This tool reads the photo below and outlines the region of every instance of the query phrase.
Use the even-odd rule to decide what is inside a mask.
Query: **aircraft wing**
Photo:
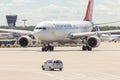
[[[33,34],[33,31],[24,30],[20,30],[10,29],[1,29],[0,27],[0,31],[13,33],[24,34]]]
[[[120,33],[120,30],[108,30],[106,31],[102,31],[90,32],[77,33],[71,33],[69,36],[69,38],[73,38],[82,37],[88,36],[86,37],[91,36],[98,35],[105,34],[118,33]]]

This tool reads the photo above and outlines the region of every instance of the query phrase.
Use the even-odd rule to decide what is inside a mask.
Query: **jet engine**
[[[98,47],[100,45],[101,41],[102,40],[98,37],[96,36],[92,36],[88,38],[87,41],[88,46],[90,46],[92,48]]]
[[[21,47],[25,47],[33,45],[32,44],[32,38],[28,36],[23,36],[19,38],[18,43]]]

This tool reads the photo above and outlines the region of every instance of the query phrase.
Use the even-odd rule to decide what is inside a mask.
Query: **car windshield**
[[[46,61],[49,63],[53,63],[53,61],[51,60]]]
[[[59,60],[57,60],[53,62],[57,63],[61,63],[63,62]]]

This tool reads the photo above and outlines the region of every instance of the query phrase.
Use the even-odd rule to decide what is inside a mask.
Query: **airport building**
[[[17,19],[17,15],[6,15],[6,17],[9,29],[14,29],[15,27],[16,21]]]
[[[16,39],[14,39],[14,37],[12,33],[0,33],[0,46],[5,45],[3,46],[14,45],[16,41]]]
[[[0,46],[5,45],[3,46],[14,45],[17,40],[18,36],[17,37],[15,33],[2,33],[4,32],[0,33]],[[10,29],[14,29],[15,27],[16,22],[17,18],[17,15],[6,15],[7,22],[8,24],[8,28]]]

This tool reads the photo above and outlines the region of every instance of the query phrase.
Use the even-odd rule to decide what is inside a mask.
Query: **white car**
[[[61,60],[48,60],[45,62],[44,63],[41,67],[42,67],[42,70],[52,70],[59,69],[61,71],[63,68],[63,64]]]

